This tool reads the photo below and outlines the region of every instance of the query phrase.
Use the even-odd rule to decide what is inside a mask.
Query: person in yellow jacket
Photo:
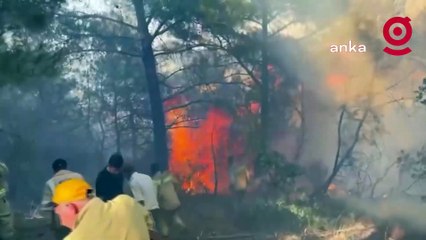
[[[243,209],[242,204],[248,187],[249,181],[249,173],[248,169],[246,165],[235,161],[233,156],[230,156],[228,159],[229,189],[234,198],[230,202],[232,205],[232,209],[234,212],[234,216],[238,222],[238,216],[239,212]]]
[[[68,165],[66,160],[62,159],[59,158],[54,161],[51,166],[54,174],[45,184],[43,192],[42,203],[43,208],[47,210],[50,209],[51,200],[52,198],[55,187],[61,182],[65,180],[70,179],[79,178],[84,179],[82,175],[78,173],[71,171],[67,169]]]
[[[60,225],[59,220],[53,210],[52,202],[52,198],[55,187],[61,182],[68,179],[79,178],[83,179],[83,176],[81,174],[68,170],[68,164],[66,160],[59,158],[53,162],[51,166],[53,171],[53,176],[46,182],[44,187],[41,205],[42,215],[45,217],[50,218],[51,222],[51,228],[55,236],[55,239],[62,240],[65,236],[69,234],[69,229],[66,228]]]
[[[71,229],[71,233],[63,239],[66,240],[145,240],[156,239],[156,236],[150,236],[150,230],[154,228],[154,224],[151,216],[147,210],[130,196],[124,195],[119,195],[111,200],[104,202],[99,198],[90,196],[92,188],[84,179],[71,179],[58,184],[55,189],[52,201],[55,205],[55,212],[60,217],[61,224]]]
[[[9,203],[6,197],[7,195],[7,191],[8,187],[7,184],[6,177],[9,171],[7,166],[4,163],[0,162],[0,239],[4,239],[5,240],[9,239],[13,239],[14,235],[13,218]]]
[[[248,169],[246,165],[237,163],[234,159],[232,155],[228,158],[229,170],[230,188],[231,192],[235,194],[240,202],[246,193],[250,178],[250,174]]]
[[[151,164],[151,172],[152,178],[154,183],[157,188],[158,202],[160,208],[160,212],[159,217],[157,223],[157,227],[162,235],[166,237],[169,236],[170,228],[174,223],[182,229],[187,229],[183,221],[180,217],[178,213],[181,203],[177,194],[174,184],[177,182],[173,175],[167,171],[161,172],[157,163]]]

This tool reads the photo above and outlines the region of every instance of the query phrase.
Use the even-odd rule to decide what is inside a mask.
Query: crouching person
[[[61,224],[71,229],[71,233],[63,239],[66,240],[100,239],[129,240],[143,240],[158,239],[157,236],[150,236],[150,231],[153,227],[153,221],[151,216],[147,210],[132,198],[126,195],[119,195],[110,201],[104,202],[99,198],[92,196],[92,189],[90,185],[82,179],[71,179],[58,184],[55,189],[52,201],[55,205],[55,213],[59,216]]]

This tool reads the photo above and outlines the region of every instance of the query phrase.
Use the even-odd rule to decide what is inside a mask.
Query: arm
[[[149,230],[150,240],[162,240],[162,238],[160,234],[159,233],[152,230]]]
[[[43,193],[42,200],[41,204],[45,207],[51,203],[52,196],[53,194],[49,185],[48,184],[47,182],[44,187]]]
[[[147,226],[150,231],[154,231],[155,227],[155,223],[152,216],[150,212],[143,207],[144,209],[145,215],[145,219]]]
[[[180,183],[176,177],[170,173],[169,173],[170,175],[169,176],[171,179],[173,186],[175,189],[175,190],[180,188]]]
[[[129,181],[129,186],[132,193],[134,199],[139,202],[144,202],[144,198],[142,193],[141,191],[141,187],[137,182],[131,181],[130,183]],[[144,205],[143,203],[142,205]]]
[[[102,172],[100,173],[99,173],[96,179],[95,188],[96,188],[95,191],[96,196],[102,199],[104,199],[105,195],[105,185],[101,182],[103,182]]]
[[[124,178],[123,174],[120,174],[120,183],[121,189],[120,190],[120,194],[124,194]]]

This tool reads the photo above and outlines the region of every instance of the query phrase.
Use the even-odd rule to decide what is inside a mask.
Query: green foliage
[[[317,229],[332,229],[341,224],[341,221],[354,217],[352,213],[344,213],[345,206],[329,200],[325,202],[309,203],[294,203],[290,204],[286,201],[282,199],[266,200],[262,198],[252,203],[247,204],[245,210],[240,213],[239,218],[244,219],[240,223],[245,227],[251,230],[260,231],[276,231],[276,229],[287,232],[300,232],[306,228]]]
[[[293,204],[284,207],[287,209],[297,217],[301,222],[305,223],[308,227],[313,228],[323,228],[323,227],[328,225],[329,224],[329,220],[321,215],[317,208],[309,206],[305,206]]]
[[[210,32],[218,34],[228,34],[233,32],[232,28],[242,23],[242,20],[253,12],[252,6],[246,0],[185,0],[179,1],[167,0],[155,1],[157,0],[146,1],[148,4],[149,14],[152,18],[157,20],[167,28],[177,37],[184,40],[200,40],[202,32]]]
[[[280,153],[276,152],[272,152],[265,154],[261,155],[257,160],[256,164],[257,164],[256,168],[257,174],[263,175],[264,174],[268,174],[270,177],[270,183],[275,187],[281,190],[281,191],[292,190],[291,188],[294,184],[295,178],[303,174],[303,171],[301,167],[295,164],[286,161],[284,157]]]
[[[426,146],[423,146],[422,148],[414,153],[408,153],[404,151],[400,151],[400,155],[397,159],[402,171],[410,173],[412,178],[416,181],[426,179]]]
[[[0,0],[0,33],[3,33],[5,30],[21,28],[25,28],[29,30],[33,30],[38,31],[44,29],[51,20],[53,16],[55,11],[66,0]]]
[[[44,45],[39,45],[37,48],[31,35],[39,32],[45,28],[52,18],[55,11],[64,0],[0,0],[0,87],[10,83],[20,83],[30,77],[51,76],[57,74],[59,70],[58,65],[62,56],[60,52],[52,52],[46,49]],[[8,38],[8,43],[5,42]]]
[[[304,219],[300,218],[295,213],[291,212],[288,208],[281,204],[277,202],[271,201],[266,201],[261,199],[251,204],[244,209],[244,211],[241,211],[238,216],[240,220],[239,222],[240,228],[255,232],[263,231],[266,232],[272,232],[278,229],[281,231],[295,232],[299,232],[303,229],[305,224]]]
[[[30,49],[22,47],[17,47],[11,50],[4,51],[0,51],[0,87],[12,82],[15,83],[21,83],[29,78],[46,77],[52,77],[57,75],[61,70],[62,52],[49,52],[43,49],[43,45],[36,49]]]
[[[425,96],[426,92],[426,78],[424,78],[422,83],[423,84],[418,87],[418,90],[415,91],[416,95],[416,100],[422,103],[422,104],[426,104],[426,100]]]

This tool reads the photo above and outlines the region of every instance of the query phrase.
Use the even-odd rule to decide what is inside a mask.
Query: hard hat
[[[52,202],[56,204],[66,203],[87,199],[89,191],[93,188],[84,180],[75,178],[77,179],[70,179],[62,182],[56,186],[52,199]]]

